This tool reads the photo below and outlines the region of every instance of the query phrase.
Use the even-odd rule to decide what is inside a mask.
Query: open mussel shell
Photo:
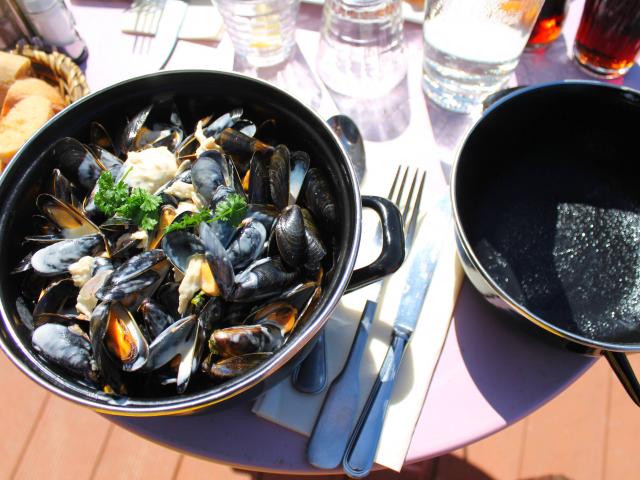
[[[223,358],[225,358],[252,353],[267,352],[273,352],[284,343],[284,337],[281,329],[276,325],[265,323],[266,324],[234,326],[216,330],[211,335],[209,342],[209,348],[211,352]]]
[[[149,270],[166,258],[164,253],[161,249],[156,249],[141,253],[132,257],[120,265],[113,273],[108,282],[108,285],[116,285],[121,284]]]
[[[121,152],[125,153],[130,151],[137,150],[136,145],[142,129],[154,105],[149,105],[137,113],[127,124],[122,134],[119,147]]]
[[[292,285],[298,277],[298,271],[291,271],[287,270],[279,259],[268,257],[257,261],[235,277],[235,288],[230,300],[238,302],[262,300],[279,295],[287,288]]]
[[[210,358],[203,362],[203,371],[212,378],[221,382],[235,378],[255,368],[268,359],[273,353],[253,353],[245,355],[237,356],[224,359],[212,364]]]
[[[292,330],[297,318],[299,309],[287,301],[279,300],[270,303],[254,311],[244,322],[247,325],[270,325],[278,327],[281,331],[283,335],[287,334]]]
[[[34,330],[31,339],[34,349],[41,355],[52,363],[61,367],[79,377],[91,381],[95,380],[95,373],[92,368],[91,353],[91,343],[77,327],[51,323],[45,323]]]
[[[304,261],[307,248],[304,219],[300,207],[293,205],[284,209],[279,216],[273,229],[273,233],[279,254],[283,261],[288,265],[293,268],[300,266]]]
[[[291,205],[296,204],[306,176],[310,166],[310,157],[306,152],[300,151],[296,151],[291,154],[290,161],[291,168],[289,186],[289,204]]]
[[[269,169],[270,192],[272,200],[275,206],[280,210],[284,209],[289,203],[290,164],[290,153],[287,147],[283,145],[278,145],[272,154]]]
[[[50,151],[53,158],[53,164],[57,165],[65,176],[75,185],[81,187],[87,192],[91,191],[103,170],[98,163],[93,153],[84,145],[78,141],[72,138],[67,137],[59,140],[52,146]]]
[[[147,271],[127,280],[121,282],[115,285],[108,283],[101,288],[96,292],[96,296],[99,300],[107,302],[117,301],[128,302],[131,296],[144,297],[144,290],[155,284],[162,277],[158,273],[152,270]]]
[[[55,224],[64,238],[77,238],[89,235],[100,233],[100,229],[92,222],[78,209],[70,204],[64,202],[55,196],[47,194],[40,194],[35,201],[38,208],[48,220]]]
[[[215,229],[214,224],[201,223],[199,227],[199,231],[200,239],[204,247],[206,260],[212,272],[214,272],[215,280],[221,291],[223,297],[226,299],[230,297],[233,291],[235,278],[233,264],[218,236]]]
[[[49,314],[58,314],[68,301],[77,297],[79,289],[76,287],[71,279],[67,278],[50,284],[42,293],[33,311],[34,323],[36,327],[46,322],[44,315]]]
[[[262,224],[252,219],[245,219],[241,224],[239,228],[227,249],[227,254],[229,259],[235,270],[241,270],[249,265],[259,257],[263,253],[267,236],[266,230]]]
[[[116,147],[110,135],[107,131],[103,125],[98,122],[92,121],[90,124],[89,133],[89,137],[92,145],[99,147],[110,152],[115,156],[119,156],[120,152]]]
[[[252,137],[232,128],[227,128],[220,133],[218,144],[224,149],[224,151],[233,158],[236,167],[241,177],[245,175],[249,168],[250,160],[254,153],[258,151],[263,152],[270,152],[274,148]]]
[[[180,272],[185,273],[188,267],[189,259],[194,255],[204,253],[204,248],[200,239],[195,235],[184,230],[177,230],[166,234],[161,242],[162,249],[173,266],[177,268]],[[176,216],[176,221],[180,218]]]
[[[220,116],[213,121],[203,126],[203,132],[206,137],[211,137],[218,138],[221,132],[227,128],[233,127],[239,119],[240,120],[243,114],[243,108],[238,107]]]
[[[77,209],[81,209],[81,203],[79,199],[77,190],[73,184],[64,176],[60,170],[56,168],[52,173],[52,195],[64,203],[71,205]]]
[[[306,176],[304,186],[304,203],[314,216],[321,221],[323,227],[333,231],[337,228],[337,206],[331,185],[319,168],[310,168]]]
[[[142,314],[144,323],[149,333],[152,340],[154,339],[168,327],[175,322],[174,317],[167,313],[159,303],[147,298],[140,305],[139,310]]]
[[[110,352],[115,358],[121,362],[123,371],[134,371],[139,369],[146,363],[149,356],[149,348],[148,344],[135,320],[129,311],[124,306],[117,302],[112,302],[109,307],[108,316],[108,322],[105,335],[105,342]]]
[[[204,201],[205,205],[211,205],[214,194],[218,187],[225,184],[225,176],[226,162],[220,152],[213,150],[209,150],[202,153],[195,162],[191,170],[191,178],[195,190]]]
[[[68,267],[84,256],[92,256],[98,251],[104,248],[104,241],[102,235],[91,235],[83,237],[65,240],[52,244],[39,250],[34,253],[31,259],[31,264],[34,270],[41,275],[46,276],[50,276],[64,274],[68,273]]]
[[[249,202],[253,204],[271,204],[271,190],[269,176],[269,165],[270,153],[266,152],[255,152],[251,159],[249,173],[248,196]]]
[[[310,272],[317,272],[321,267],[322,262],[327,254],[327,250],[311,214],[308,210],[303,208],[301,211],[303,218],[305,230],[306,247],[306,251],[304,263],[304,268]]]

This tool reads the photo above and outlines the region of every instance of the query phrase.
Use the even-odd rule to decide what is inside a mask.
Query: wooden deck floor
[[[401,475],[386,471],[373,473],[369,478],[376,480],[412,480],[561,479],[582,480],[603,479],[620,480],[640,478],[640,457],[636,441],[640,436],[640,411],[632,403],[614,378],[605,362],[601,360],[584,376],[556,399],[524,420],[493,436],[448,455],[416,465],[407,466]],[[294,477],[240,471],[180,454],[142,439],[118,427],[96,414],[55,397],[26,378],[0,353],[0,380],[4,397],[0,417],[4,435],[0,443],[0,478],[34,479],[163,480],[286,480]],[[640,369],[640,355],[631,361]]]

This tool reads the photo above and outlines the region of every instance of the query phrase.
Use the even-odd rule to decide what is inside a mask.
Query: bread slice
[[[17,151],[35,131],[54,115],[54,110],[51,101],[46,98],[38,96],[29,96],[20,101],[9,111],[7,115],[0,120],[0,161],[3,167],[8,163]]]
[[[29,96],[40,96],[48,99],[52,104],[55,114],[65,107],[64,100],[58,90],[44,81],[36,78],[26,78],[17,80],[12,84],[8,90],[2,107],[1,116],[5,116],[13,106],[23,99]]]
[[[21,56],[0,51],[0,104],[3,103],[7,92],[9,88],[15,81],[17,79],[25,77],[31,72],[31,63],[29,59]]]

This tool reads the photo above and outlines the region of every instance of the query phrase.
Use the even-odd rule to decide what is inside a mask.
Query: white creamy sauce
[[[196,213],[198,212],[198,209],[194,203],[184,201],[186,202],[180,202],[177,207],[176,210],[176,217],[182,213],[186,211]]]
[[[95,261],[93,257],[89,256],[82,257],[76,262],[70,265],[69,265],[68,269],[72,276],[72,279],[76,287],[82,287],[91,277],[93,267]]]
[[[95,294],[103,285],[113,270],[111,269],[101,269],[90,279],[84,284],[80,290],[77,298],[76,309],[80,314],[84,314],[89,319],[98,301]]]
[[[190,260],[186,271],[178,289],[179,295],[179,300],[178,313],[182,315],[186,310],[190,301],[193,297],[201,288],[201,270],[204,257],[201,255],[193,255]]]
[[[178,168],[174,154],[169,151],[166,147],[159,147],[146,149],[136,152],[129,152],[123,167],[124,172],[129,171],[124,181],[130,186],[141,188],[151,193],[153,193],[175,176]]]
[[[205,137],[202,126],[202,121],[198,121],[194,135],[197,141],[199,142],[199,146],[196,151],[196,155],[199,155],[203,152],[209,150],[219,150],[220,148],[215,141],[213,137]]]
[[[146,249],[149,239],[148,232],[145,230],[139,230],[137,231],[132,233],[131,235],[131,239],[136,240],[140,241],[139,242],[138,246],[142,249]]]
[[[185,182],[180,181],[176,181],[170,186],[164,190],[164,193],[171,195],[181,200],[191,200],[194,193],[195,193],[193,185]]]

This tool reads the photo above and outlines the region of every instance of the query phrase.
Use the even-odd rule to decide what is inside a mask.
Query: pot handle
[[[625,353],[615,352],[604,350],[603,354],[607,360],[628,394],[636,405],[640,406],[640,384]]]
[[[362,196],[362,207],[373,209],[380,217],[383,243],[381,253],[377,259],[369,265],[353,271],[351,278],[345,292],[345,294],[373,283],[387,275],[396,271],[403,263],[405,256],[405,240],[401,215],[399,210],[393,202],[379,196]]]

